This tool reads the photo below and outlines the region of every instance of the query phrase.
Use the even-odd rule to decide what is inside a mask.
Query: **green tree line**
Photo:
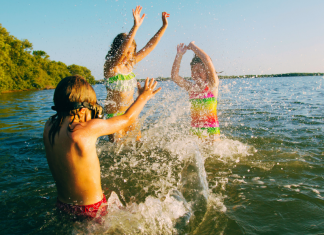
[[[85,67],[73,64],[68,66],[62,62],[58,61],[51,61],[45,51],[33,51],[32,43],[26,39],[20,40],[13,36],[0,24],[0,92],[19,90],[38,89],[55,88],[58,83],[65,77],[77,74],[82,76],[91,84],[95,84],[96,82],[89,69]]]

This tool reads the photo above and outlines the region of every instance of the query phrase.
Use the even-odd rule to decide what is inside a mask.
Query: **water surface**
[[[200,156],[204,167],[199,173],[208,181],[208,201],[203,214],[190,221],[190,234],[316,234],[324,232],[324,130],[324,102],[323,77],[291,77],[289,78],[262,78],[221,80],[218,102],[218,113],[223,140],[210,146],[189,135],[190,124],[188,95],[171,81],[159,82],[163,89],[145,108],[141,116],[143,138],[141,143],[109,144],[105,138],[100,139],[97,146],[101,165],[103,190],[107,194],[111,188],[120,195],[121,200],[128,205],[122,210],[114,209],[107,217],[107,223],[102,226],[90,223],[72,223],[60,217],[54,207],[56,200],[56,188],[47,164],[42,139],[42,132],[45,121],[55,113],[50,109],[54,90],[33,91],[0,94],[0,202],[2,206],[0,216],[2,234],[68,234],[83,233],[170,234],[175,232],[174,227],[176,219],[184,213],[186,209],[181,202],[174,200],[170,192],[181,187],[181,174],[188,159],[193,156]],[[103,103],[106,96],[105,86],[96,84],[95,88],[98,98]]]

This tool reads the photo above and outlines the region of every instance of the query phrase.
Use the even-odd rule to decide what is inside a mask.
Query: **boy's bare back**
[[[51,127],[51,121],[48,121],[45,126],[43,137],[46,151],[47,160],[57,187],[58,198],[61,202],[79,205],[87,205],[95,203],[101,200],[103,196],[101,185],[99,160],[96,153],[96,138],[91,138],[91,135],[87,135],[86,131],[82,124],[78,123],[73,123],[74,131],[72,132],[67,131],[70,120],[66,117],[59,132],[55,137],[53,147],[50,143],[48,136],[49,131]]]
[[[131,125],[137,118],[147,101],[151,99],[161,88],[154,90],[157,84],[154,80],[147,79],[143,88],[138,84],[139,95],[137,99],[128,109],[123,115],[114,117],[106,120],[96,118],[95,111],[88,104],[84,97],[92,97],[92,102],[96,102],[96,98],[94,90],[82,77],[76,76],[64,78],[58,85],[54,94],[54,108],[58,112],[45,124],[43,136],[47,160],[57,188],[58,196],[58,201],[65,207],[69,207],[70,204],[77,206],[90,205],[100,202],[104,199],[101,184],[99,159],[96,153],[96,141],[98,137],[106,135],[112,134]],[[76,104],[80,108],[74,108]]]

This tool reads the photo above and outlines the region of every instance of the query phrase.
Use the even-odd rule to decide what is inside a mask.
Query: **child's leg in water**
[[[216,135],[211,135],[208,137],[209,138],[205,140],[211,143],[218,141],[221,141],[220,134],[214,134]]]
[[[192,135],[196,135],[198,138],[203,140],[207,142],[211,142],[211,143],[216,141],[220,141],[220,134],[219,127],[214,128],[212,127],[200,128],[196,128],[192,127],[190,130]]]

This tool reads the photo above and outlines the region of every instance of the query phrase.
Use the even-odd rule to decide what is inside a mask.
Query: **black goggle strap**
[[[63,110],[64,109],[58,109],[54,106],[50,107],[54,110],[57,111],[68,111],[83,108],[87,108],[95,112],[95,115],[93,115],[98,117],[96,118],[102,118],[102,108],[99,104],[91,105],[90,103],[86,102],[72,102],[68,104],[68,107]]]

